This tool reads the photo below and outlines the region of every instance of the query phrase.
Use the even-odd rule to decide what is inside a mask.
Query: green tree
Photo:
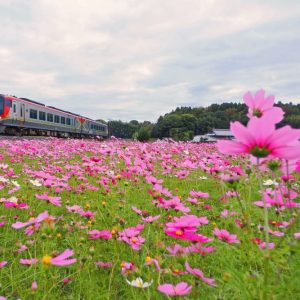
[[[149,141],[150,137],[150,132],[149,127],[143,126],[145,127],[142,127],[138,130],[137,135],[136,137],[138,141],[143,142]]]

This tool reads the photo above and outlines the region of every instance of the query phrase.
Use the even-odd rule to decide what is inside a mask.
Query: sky
[[[262,88],[283,102],[300,103],[300,0],[293,0],[128,0],[0,0],[0,93],[25,97],[80,114],[94,119],[156,121],[158,117],[180,106],[207,106],[213,103],[240,101],[247,91],[255,91]]]

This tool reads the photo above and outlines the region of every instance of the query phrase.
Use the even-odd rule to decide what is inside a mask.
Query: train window
[[[65,117],[61,117],[61,124],[65,124],[66,122],[66,118]]]
[[[7,100],[6,104],[8,107],[12,107],[12,101],[11,100]]]
[[[47,115],[47,121],[49,122],[53,122],[53,114],[49,113]]]
[[[23,105],[21,103],[20,112],[20,117],[23,117]]]
[[[54,122],[56,123],[60,123],[60,116],[56,115],[54,117]]]
[[[71,125],[71,119],[70,118],[66,118],[66,123],[67,125]]]
[[[37,110],[31,109],[30,110],[30,118],[33,119],[37,119]]]
[[[13,104],[13,113],[16,113],[16,104]]]
[[[39,111],[39,120],[45,121],[46,119],[46,113],[42,111]]]

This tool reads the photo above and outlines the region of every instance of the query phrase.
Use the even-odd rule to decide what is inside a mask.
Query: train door
[[[16,101],[12,101],[12,109],[13,115],[12,113],[13,122],[16,123],[17,121],[17,103]]]
[[[22,103],[20,105],[20,118],[22,123],[24,124],[25,122],[25,105],[26,104]]]

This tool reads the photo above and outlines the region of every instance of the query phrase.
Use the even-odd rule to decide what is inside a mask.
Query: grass
[[[183,297],[187,299],[262,299],[267,288],[268,299],[296,299],[300,292],[300,256],[299,241],[291,235],[300,229],[299,218],[284,238],[271,236],[271,241],[280,246],[270,251],[268,285],[264,285],[264,264],[266,252],[253,243],[255,236],[264,240],[264,233],[257,228],[264,223],[262,209],[253,205],[254,200],[261,200],[257,176],[253,173],[241,177],[234,189],[240,193],[241,203],[249,217],[249,226],[237,227],[235,219],[243,220],[240,205],[236,197],[220,202],[220,197],[232,187],[218,178],[217,174],[208,174],[204,168],[213,164],[223,170],[225,158],[218,156],[213,146],[185,144],[145,144],[117,141],[106,144],[92,141],[50,139],[31,141],[1,141],[2,164],[8,164],[8,168],[0,167],[0,175],[8,180],[0,191],[1,197],[7,199],[13,196],[29,205],[30,209],[8,208],[0,204],[0,221],[6,220],[7,224],[0,228],[0,261],[8,261],[7,265],[0,269],[0,295],[14,299],[167,299],[165,295],[157,291],[158,284],[186,282],[193,286],[191,294]],[[231,234],[237,234],[240,244],[228,244],[215,238],[208,245],[215,247],[215,251],[204,255],[193,253],[180,257],[170,256],[166,248],[175,243],[188,246],[190,242],[173,239],[164,233],[165,223],[183,214],[172,209],[167,210],[153,205],[154,198],[148,193],[152,186],[144,178],[147,173],[163,181],[163,186],[169,189],[174,196],[179,196],[183,204],[191,209],[190,214],[209,217],[209,224],[200,227],[198,232],[211,238],[215,227],[228,230]],[[146,240],[140,251],[135,251],[128,245],[114,238],[109,240],[88,240],[88,231],[95,229],[121,230],[141,223],[141,217],[131,210],[132,205],[152,215],[161,215],[160,220],[146,224],[141,234]],[[10,226],[17,221],[24,221],[46,210],[57,219],[51,224],[43,223],[40,229],[31,236],[27,236],[23,229],[15,230]],[[35,187],[28,181],[36,177],[31,171],[40,171],[60,179],[67,175],[68,179],[64,181],[70,188],[57,193],[51,187]],[[40,261],[45,254],[54,256],[68,248],[73,249],[77,263],[65,267],[45,265]],[[148,289],[138,289],[127,284],[121,272],[122,261],[134,262],[137,271],[125,277],[130,280],[140,276],[146,281],[154,281]],[[186,260],[194,268],[200,268],[207,277],[215,278],[217,287],[211,287],[190,274],[176,275],[180,270],[184,272]],[[290,208],[277,215],[274,209],[269,209],[270,220],[287,221],[296,216],[298,211]],[[89,219],[67,211],[65,206],[76,205],[96,213],[95,218]],[[58,207],[48,202],[36,199],[35,194],[46,192],[61,197],[62,206]],[[186,201],[191,190],[209,192],[209,199],[200,199],[198,205],[192,205]],[[147,255],[158,260],[163,271],[158,273],[153,266],[145,266]],[[115,175],[119,175],[114,185],[111,181],[107,186],[98,183],[102,176],[110,178],[113,170]],[[39,263],[27,267],[19,263],[20,258],[39,258]],[[112,268],[104,269],[96,266],[95,261],[112,261]],[[236,216],[221,219],[220,214],[225,209],[238,212]],[[180,170],[187,170],[190,174],[181,180],[173,174]],[[173,165],[167,164],[170,168],[170,174],[163,174],[166,170],[162,163],[172,157]],[[20,186],[20,190],[7,194],[13,187],[11,180],[16,180]],[[131,170],[133,165],[138,166],[130,179],[121,172]],[[186,167],[183,163],[189,156],[196,167]],[[246,164],[245,158],[231,161],[231,165]],[[100,189],[95,191],[86,188],[86,182]],[[17,254],[20,245],[26,245],[28,250]],[[38,290],[32,290],[31,285],[34,280],[38,283]],[[263,179],[270,178],[270,173],[264,172]],[[101,161],[93,162],[90,157],[98,157]],[[127,159],[132,161],[132,167],[126,166]],[[13,176],[8,171],[9,167],[14,170]],[[206,180],[199,180],[200,176],[207,176]],[[211,209],[207,209],[205,204],[211,205]],[[66,277],[70,282],[64,283]]]

